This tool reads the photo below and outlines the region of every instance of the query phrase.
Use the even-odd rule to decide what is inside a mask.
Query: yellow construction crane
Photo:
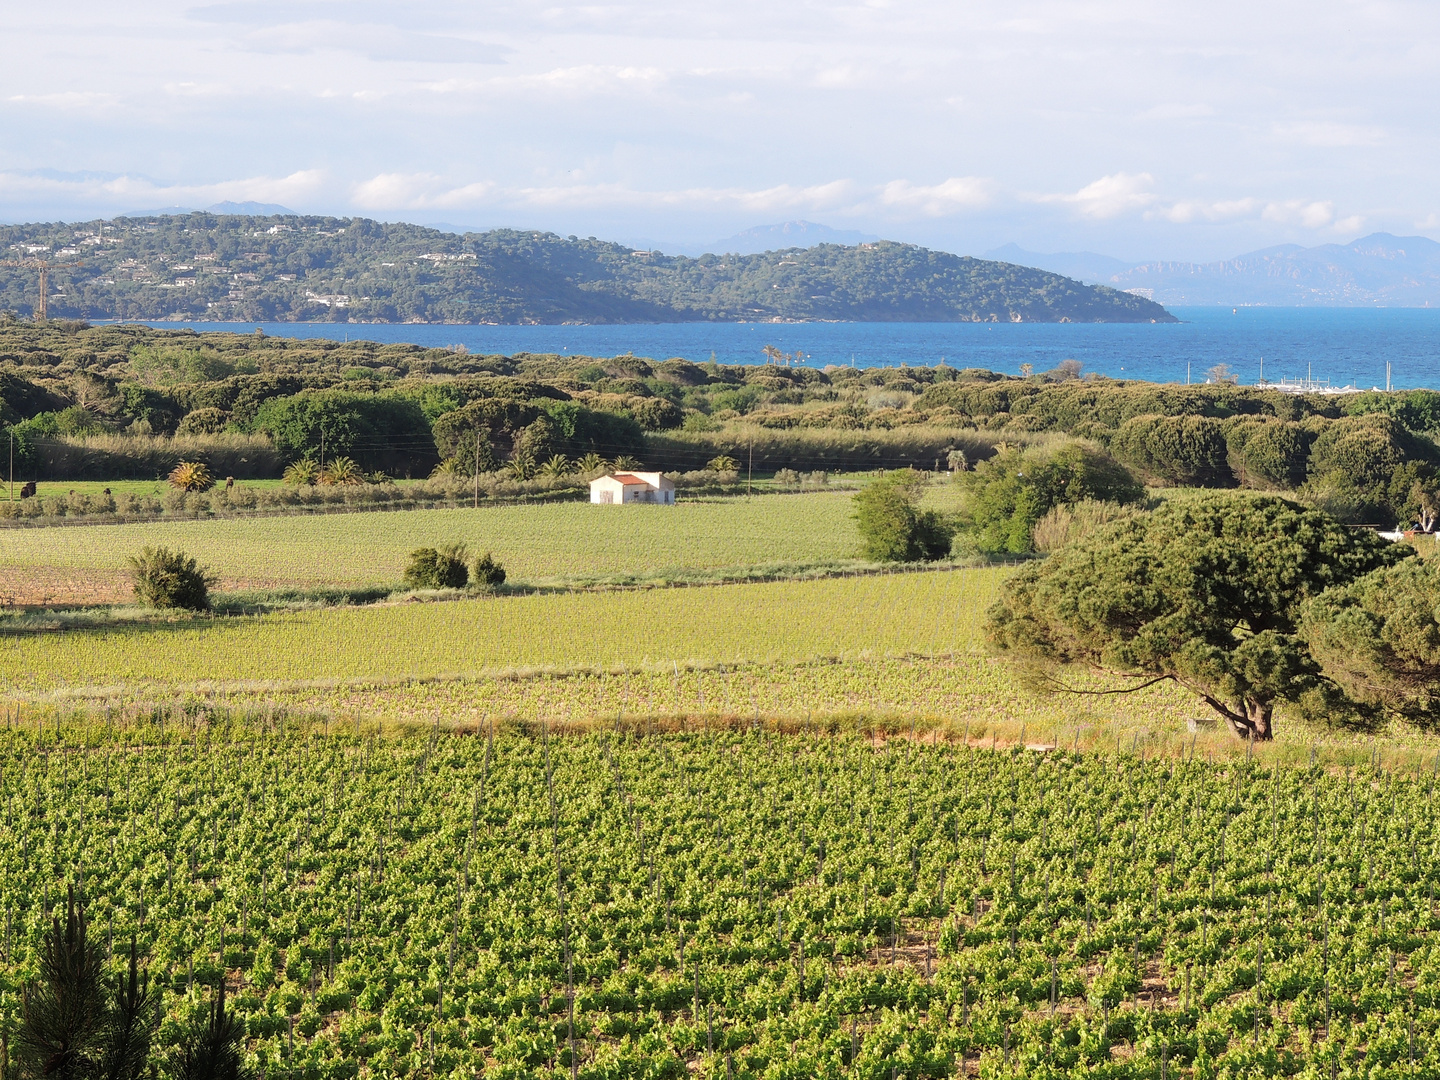
[[[82,262],[66,263],[53,263],[39,259],[25,259],[0,261],[0,266],[39,269],[39,302],[36,311],[38,321],[48,321],[48,285],[49,275],[52,270],[84,267]]]

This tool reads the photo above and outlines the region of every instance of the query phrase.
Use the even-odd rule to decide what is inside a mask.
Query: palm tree
[[[534,475],[534,463],[525,457],[516,457],[509,462],[508,470],[512,479],[519,480],[528,480]]]
[[[601,472],[609,467],[608,462],[596,452],[592,451],[583,456],[576,464],[577,471],[584,473]]]
[[[621,455],[615,459],[613,465],[616,470],[622,471],[639,469],[643,467],[640,461],[629,455]]]
[[[341,456],[332,459],[319,474],[318,479],[319,483],[327,485],[338,485],[345,486],[362,484],[364,480],[363,475],[357,463],[349,457]]]
[[[284,483],[291,485],[308,486],[316,484],[320,475],[320,470],[314,459],[307,455],[294,461],[286,467],[282,475]]]
[[[565,454],[555,454],[541,467],[540,472],[542,476],[553,478],[563,477],[571,472],[571,464]]]

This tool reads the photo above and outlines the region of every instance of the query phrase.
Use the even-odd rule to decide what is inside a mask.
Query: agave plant
[[[570,461],[564,454],[555,454],[544,463],[540,470],[540,475],[551,478],[558,478],[569,474],[573,470]]]
[[[340,456],[333,459],[318,474],[318,483],[325,485],[357,485],[364,482],[363,474],[357,463],[349,457]]]
[[[207,466],[203,463],[182,461],[169,473],[168,480],[171,485],[180,490],[188,492],[204,492],[214,486],[214,478]]]
[[[319,467],[313,458],[306,456],[292,462],[286,467],[282,475],[283,482],[290,485],[303,486],[308,486],[316,484],[320,475]]]

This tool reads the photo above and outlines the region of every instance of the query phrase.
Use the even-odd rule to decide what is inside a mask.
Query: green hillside
[[[636,251],[619,243],[502,229],[464,237],[406,224],[320,217],[253,217],[194,214],[74,224],[32,224],[0,228],[0,250],[8,263],[42,260],[68,265],[52,273],[49,312],[51,318],[498,323],[617,323],[695,321],[977,321],[1174,322],[1162,307],[1142,298],[1042,271],[888,242],[852,246],[828,245],[745,256],[707,255],[697,259]],[[29,316],[38,304],[37,271],[33,265],[0,265],[0,310]]]

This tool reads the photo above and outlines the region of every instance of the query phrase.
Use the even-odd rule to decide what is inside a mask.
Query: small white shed
[[[674,482],[659,472],[624,472],[608,474],[590,482],[590,501],[594,504],[643,503],[664,504],[674,504]]]

